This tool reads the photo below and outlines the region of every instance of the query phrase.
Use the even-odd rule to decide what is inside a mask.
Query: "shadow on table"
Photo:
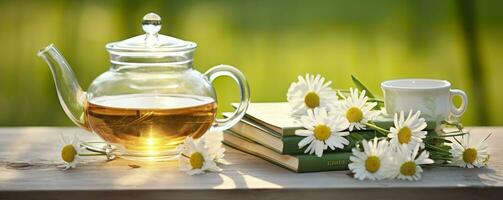
[[[467,176],[467,180],[471,183],[476,184],[474,185],[489,186],[493,186],[499,183],[503,182],[503,177],[502,175],[497,173],[497,171],[489,167],[491,167],[492,166],[488,166],[488,168],[474,169],[465,169],[468,170],[473,170],[476,175],[477,176]],[[471,185],[465,185],[468,186],[473,186]],[[462,186],[466,186],[464,185],[459,185]]]
[[[394,180],[370,181],[359,181],[349,177],[346,171],[318,172],[306,173],[296,173],[283,168],[261,159],[258,159],[248,154],[234,153],[233,158],[229,159],[234,161],[239,160],[239,162],[227,163],[228,167],[221,175],[224,184],[214,188],[259,188],[310,187],[311,183],[313,188],[317,186],[326,188],[346,186],[367,188],[365,187],[394,187],[398,188],[407,187],[435,187],[478,186],[493,186],[503,182],[503,176],[501,172],[496,170],[498,163],[494,162],[485,168],[467,169],[455,167],[425,167],[422,180],[418,181]]]

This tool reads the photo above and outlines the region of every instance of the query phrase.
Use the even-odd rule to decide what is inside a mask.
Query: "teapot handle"
[[[250,92],[249,87],[247,81],[245,77],[239,70],[232,66],[226,65],[220,65],[213,67],[206,72],[204,74],[211,84],[217,77],[223,76],[228,76],[235,80],[238,85],[240,89],[240,102],[237,108],[230,117],[224,119],[216,118],[215,122],[211,130],[214,131],[222,131],[230,128],[240,121],[248,107],[250,102]]]

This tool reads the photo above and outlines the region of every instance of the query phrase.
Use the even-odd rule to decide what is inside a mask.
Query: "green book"
[[[244,118],[230,129],[230,130],[236,133],[270,149],[278,153],[283,154],[303,154],[307,146],[303,148],[299,149],[298,144],[304,137],[295,135],[289,136],[283,136],[266,127],[256,123],[246,118]],[[355,144],[355,140],[351,137],[345,137],[351,142],[343,149],[337,149],[333,150],[329,149],[324,152],[350,152]],[[364,131],[352,132],[361,136],[366,139],[370,139],[380,134],[375,131],[370,130]],[[231,113],[223,113],[224,116],[229,116]]]
[[[286,102],[265,102],[263,103],[250,103],[245,115],[245,118],[255,123],[263,126],[282,136],[290,136],[295,135],[295,130],[302,129],[304,128],[295,122],[295,118],[291,116],[289,104]],[[378,126],[385,129],[389,129],[393,124],[393,116],[379,115],[373,122]],[[432,121],[426,121],[427,125],[426,130],[435,130],[436,126],[436,122]],[[237,107],[238,104],[233,104],[232,103],[233,107]]]
[[[315,155],[282,155],[251,140],[228,130],[224,132],[224,138],[223,143],[241,151],[248,153],[295,172],[311,172],[324,171],[347,170],[349,162],[350,152],[326,153],[320,158]]]

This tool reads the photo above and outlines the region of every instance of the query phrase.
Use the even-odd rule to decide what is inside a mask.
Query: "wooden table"
[[[104,157],[86,157],[85,162],[76,169],[63,171],[55,167],[60,163],[58,137],[58,133],[77,133],[82,140],[97,140],[97,137],[76,128],[60,128],[29,127],[25,128],[0,128],[0,199],[63,199],[67,200],[82,199],[206,199],[288,199],[292,198],[313,200],[324,199],[408,199],[503,199],[503,127],[478,127],[468,128],[474,135],[481,136],[493,133],[489,142],[492,152],[489,168],[479,169],[464,169],[449,167],[434,167],[425,169],[422,180],[417,182],[393,180],[377,181],[360,181],[350,178],[345,171],[297,174],[257,158],[227,147],[223,173],[214,173],[198,176],[190,176],[178,171],[177,162],[141,163],[120,159],[107,162]],[[21,163],[30,162],[33,166],[20,169],[12,167],[13,163]],[[131,168],[127,164],[138,164],[141,168]]]

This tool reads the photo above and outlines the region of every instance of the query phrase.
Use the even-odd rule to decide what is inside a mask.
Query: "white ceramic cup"
[[[465,112],[468,101],[467,97],[464,91],[456,89],[451,89],[451,83],[445,80],[423,79],[399,79],[397,80],[390,80],[382,82],[381,85],[384,95],[384,102],[387,113],[391,115],[399,112],[403,110],[407,114],[411,109],[414,111],[421,111],[423,117],[428,120],[439,121],[447,119],[451,115],[459,117]],[[460,107],[456,107],[453,103],[452,100],[454,96],[460,96],[462,100]]]

